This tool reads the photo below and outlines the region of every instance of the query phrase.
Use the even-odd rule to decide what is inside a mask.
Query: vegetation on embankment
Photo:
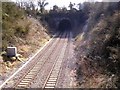
[[[46,32],[48,31],[41,25],[40,21],[32,17],[28,17],[28,16],[25,10],[19,7],[15,4],[11,2],[4,2],[6,3],[2,3],[2,23],[3,21],[2,26],[2,49],[5,50],[6,50],[7,45],[8,46],[17,46],[18,48],[18,53],[22,54],[24,56],[28,57],[27,56],[29,55],[25,55],[26,52],[30,50],[31,52],[36,48],[32,46],[40,47],[42,45],[39,43],[43,43],[45,39],[49,39],[49,37]],[[23,54],[21,53],[25,53]]]
[[[88,26],[86,30],[77,37],[76,38],[76,58],[78,59],[77,66],[78,66],[77,71],[77,75],[78,87],[87,88],[120,88],[120,6],[119,2],[117,3],[118,2],[114,3],[110,2],[108,3],[89,3],[87,4],[89,9],[90,14],[89,12]]]
[[[46,42],[50,39],[50,35],[48,35],[48,32],[46,28],[42,26],[42,22],[38,19],[34,18],[35,17],[29,14],[28,13],[25,9],[18,6],[15,3],[11,2],[3,2],[2,5],[2,51],[6,51],[6,48],[9,46],[13,46],[17,47],[17,53],[23,56],[21,57],[23,58],[27,58],[38,50],[42,46],[43,46],[45,42]],[[16,58],[9,58],[5,57],[2,59],[1,55],[0,58],[0,66],[2,66],[2,68],[8,68],[9,66],[13,67],[17,66],[17,63],[21,63],[18,61],[14,59]],[[6,72],[6,69],[4,69],[3,72]],[[40,18],[39,15],[38,17]]]

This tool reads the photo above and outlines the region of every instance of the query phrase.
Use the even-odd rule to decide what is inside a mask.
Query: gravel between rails
[[[75,64],[74,57],[74,51],[72,38],[72,34],[70,31],[70,36],[68,42],[68,44],[64,59],[62,63],[62,66],[60,67],[62,67],[60,72],[56,87],[57,88],[71,88],[71,84],[70,86],[71,82],[71,78],[70,74],[73,69]]]
[[[65,41],[64,37],[65,37],[64,35],[61,39],[61,41],[58,46],[57,48],[56,46],[55,52],[51,54],[53,55],[49,58],[48,62],[46,62],[46,63],[43,67],[40,72],[37,76],[35,81],[34,81],[30,87],[33,88],[42,88],[49,73],[50,72],[55,61],[58,57],[60,54],[60,52],[63,47],[63,43],[65,43]]]

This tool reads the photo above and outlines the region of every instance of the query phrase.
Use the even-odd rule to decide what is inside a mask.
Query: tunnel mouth
[[[58,30],[63,32],[66,31],[71,31],[72,27],[71,23],[69,19],[65,19],[61,20],[58,26]]]

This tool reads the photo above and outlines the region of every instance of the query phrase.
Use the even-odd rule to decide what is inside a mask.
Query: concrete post
[[[17,55],[17,48],[15,47],[7,47],[7,56],[12,57]]]

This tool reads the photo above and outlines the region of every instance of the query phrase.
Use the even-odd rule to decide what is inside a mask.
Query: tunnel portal
[[[71,21],[68,19],[63,19],[63,21],[62,19],[58,25],[58,30],[61,31],[67,31],[72,29]]]

